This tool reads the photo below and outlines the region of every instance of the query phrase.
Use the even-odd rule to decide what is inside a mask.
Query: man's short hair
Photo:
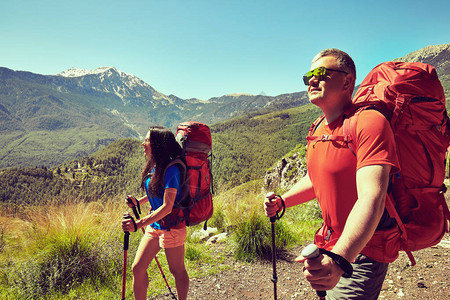
[[[334,48],[331,48],[323,50],[317,54],[313,60],[313,62],[323,57],[328,56],[332,56],[336,58],[339,69],[340,69],[349,73],[353,75],[353,76],[356,81],[356,68],[353,59],[345,52],[341,50]]]

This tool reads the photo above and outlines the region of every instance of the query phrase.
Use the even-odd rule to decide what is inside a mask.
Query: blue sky
[[[259,1],[133,0],[86,1],[44,0],[17,0],[0,2],[0,66],[47,75],[57,74],[72,67],[92,69],[102,66],[113,66],[120,70],[137,76],[165,95],[173,94],[184,99],[191,98],[207,99],[233,93],[263,94],[272,96],[306,90],[301,81],[301,75],[309,69],[312,57],[322,49],[333,47],[342,49],[352,56],[357,66],[357,84],[378,63],[400,57],[429,45],[450,43],[450,0],[425,1],[381,0],[369,5],[367,1]]]

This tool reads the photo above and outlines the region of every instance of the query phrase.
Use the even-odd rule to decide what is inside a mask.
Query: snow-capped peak
[[[149,85],[142,80],[135,76],[118,70],[114,67],[100,67],[94,70],[81,69],[73,67],[56,75],[58,76],[76,78],[75,80],[79,80],[80,87],[86,83],[94,90],[107,93],[113,93],[120,98],[125,104],[129,102],[129,98],[142,98],[165,99],[171,99],[155,90]],[[90,78],[84,78],[88,75],[97,75]]]
[[[56,74],[65,77],[79,77],[87,75],[99,74],[104,73],[110,70],[117,72],[117,73],[122,76],[126,74],[125,73],[117,70],[115,67],[100,67],[94,70],[81,69],[74,67],[71,68],[58,74]]]

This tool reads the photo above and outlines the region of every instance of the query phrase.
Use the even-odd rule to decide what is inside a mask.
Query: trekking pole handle
[[[130,233],[128,231],[124,231],[124,241],[123,250],[128,250],[129,246],[129,237]],[[131,216],[129,214],[125,213],[123,216],[124,219],[131,219]]]
[[[307,246],[302,250],[301,254],[304,258],[311,259],[317,258],[320,254],[320,251],[318,247],[314,244],[311,244]],[[325,299],[326,295],[326,291],[320,291],[316,290],[316,292],[320,299]]]
[[[273,192],[268,192],[265,197],[271,202],[273,199],[277,198],[277,197],[281,199],[282,207],[281,215],[280,216],[278,211],[275,216],[271,217],[270,216],[270,221],[273,222],[276,220],[278,220],[284,215],[285,211],[285,205],[284,201],[281,196],[276,194]]]
[[[133,200],[131,199],[135,199],[137,203],[137,206],[140,212],[140,210],[139,201],[133,197],[129,195],[126,198],[127,202],[134,204]],[[136,206],[133,206],[132,209],[134,214],[136,218],[136,220],[139,220],[140,218],[140,216],[136,208]],[[143,226],[141,229],[144,234],[145,232],[145,230]]]
[[[131,195],[127,195],[126,198],[127,202],[134,205],[133,206],[132,209],[137,219],[139,219],[139,214],[141,214],[140,205],[139,200],[138,200],[132,196]],[[135,203],[136,201],[136,205]],[[137,206],[137,210],[136,208]]]

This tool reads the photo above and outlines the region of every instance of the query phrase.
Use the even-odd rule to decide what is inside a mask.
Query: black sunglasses
[[[303,80],[304,84],[308,86],[309,84],[309,82],[312,77],[316,77],[318,81],[324,80],[325,76],[327,71],[334,71],[343,73],[347,74],[349,73],[341,70],[338,70],[326,68],[322,66],[312,70],[303,75]]]

